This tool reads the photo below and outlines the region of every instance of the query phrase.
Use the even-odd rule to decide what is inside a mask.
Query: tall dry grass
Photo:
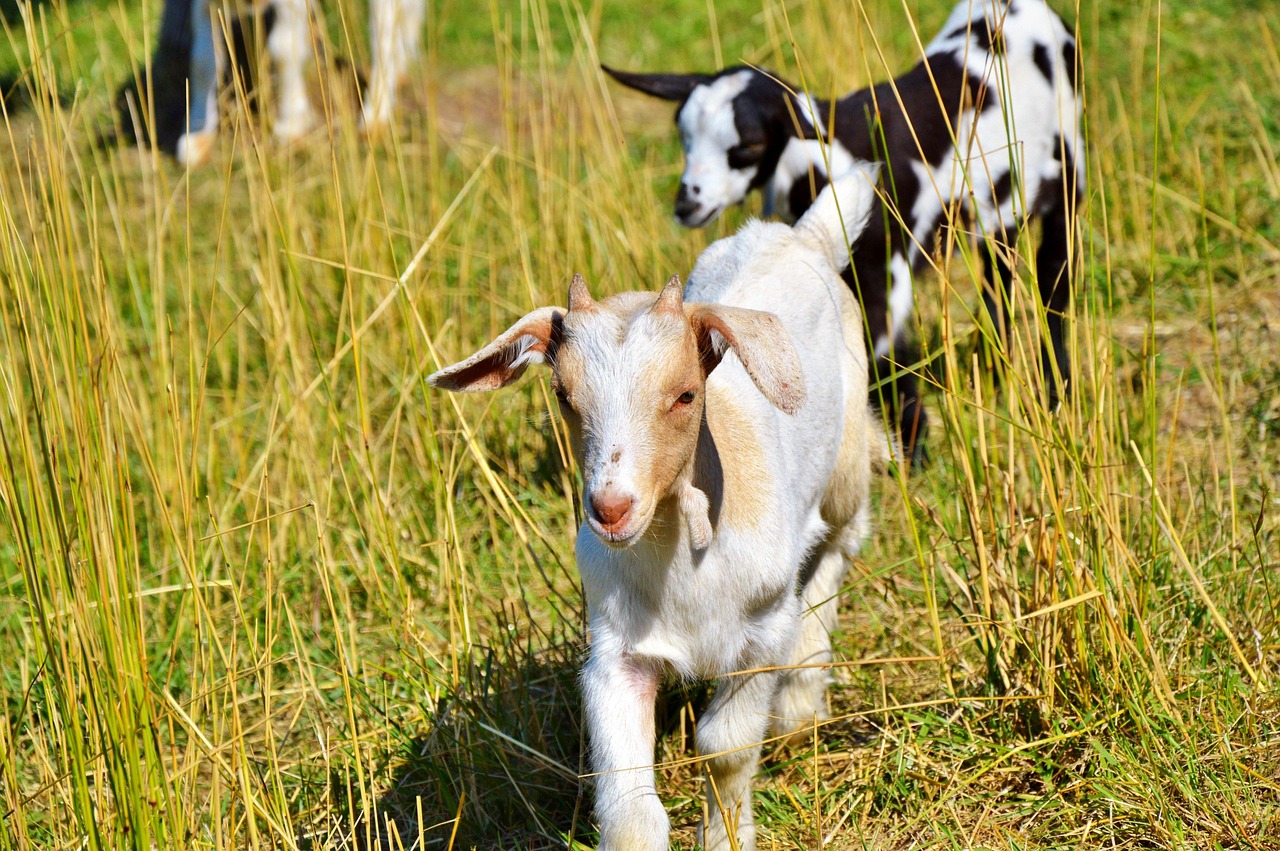
[[[706,233],[677,230],[668,211],[680,165],[668,109],[609,87],[597,62],[656,69],[749,60],[833,94],[905,68],[944,19],[949,3],[663,3],[648,7],[526,0],[479,7],[434,3],[424,59],[394,133],[365,141],[346,112],[293,149],[272,145],[268,126],[233,105],[214,165],[192,174],[149,152],[98,149],[114,83],[148,53],[158,9],[119,2],[44,5],[7,31],[13,61],[32,91],[33,111],[5,116],[0,192],[0,675],[0,848],[554,847],[593,842],[574,692],[583,618],[570,553],[576,483],[543,379],[488,399],[430,394],[423,376],[494,335],[530,306],[558,301],[574,270],[601,292],[658,286],[751,212],[736,213]],[[885,478],[878,498],[877,535],[847,589],[832,716],[809,749],[771,750],[757,797],[765,848],[1278,847],[1280,755],[1276,734],[1280,368],[1277,361],[1280,56],[1266,9],[1149,4],[1064,7],[1080,28],[1091,157],[1071,337],[1079,385],[1061,412],[1045,412],[1034,378],[1039,331],[1029,270],[1014,294],[1020,317],[1001,389],[980,363],[976,245],[956,243],[918,292],[934,419],[930,468]],[[697,799],[689,740],[697,689],[665,697],[661,776],[681,841],[691,847]],[[362,59],[363,7],[338,1],[322,22],[333,45]]]

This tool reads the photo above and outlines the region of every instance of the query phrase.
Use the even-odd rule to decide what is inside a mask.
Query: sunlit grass
[[[394,132],[366,141],[337,106],[330,130],[281,150],[265,125],[232,105],[213,165],[191,175],[151,152],[98,149],[115,87],[150,48],[159,7],[109,2],[47,6],[9,34],[6,58],[33,86],[33,110],[6,116],[0,149],[0,692],[0,848],[357,847],[559,847],[594,844],[575,693],[583,620],[571,551],[576,483],[542,378],[489,398],[430,393],[423,377],[490,338],[531,306],[559,302],[576,270],[599,292],[657,287],[757,209],[757,200],[704,233],[679,230],[669,214],[680,162],[669,108],[610,86],[596,65],[683,71],[748,60],[833,94],[907,68],[918,48],[902,4],[580,4],[529,2],[432,5],[423,59]],[[1052,415],[1040,404],[1032,281],[1018,285],[1019,323],[1001,390],[979,365],[975,247],[958,243],[917,287],[922,337],[931,360],[932,466],[881,480],[874,540],[849,575],[830,722],[807,748],[769,748],[757,794],[762,848],[1270,848],[1280,843],[1280,707],[1274,685],[1280,653],[1280,342],[1279,36],[1262,3],[1181,8],[1108,4],[1061,10],[1081,28],[1090,156],[1071,344],[1079,381],[1069,403]],[[696,689],[664,698],[661,787],[683,846],[691,848],[700,795],[691,759]],[[329,37],[362,55],[364,6],[338,1],[325,9]],[[921,41],[931,38],[951,4],[932,0],[911,9]]]

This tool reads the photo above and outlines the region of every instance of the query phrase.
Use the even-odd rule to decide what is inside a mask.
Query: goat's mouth
[[[701,205],[694,209],[686,211],[677,209],[676,215],[677,219],[683,226],[694,229],[703,227],[716,218],[724,210],[723,206],[712,207],[704,213]]]
[[[642,516],[634,515],[621,524],[604,524],[589,508],[585,513],[588,524],[592,531],[604,544],[612,549],[620,550],[629,548],[639,540],[647,530],[652,520],[652,512]]]

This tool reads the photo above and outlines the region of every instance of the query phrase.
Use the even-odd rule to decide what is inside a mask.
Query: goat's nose
[[[601,525],[611,532],[624,525],[634,504],[633,497],[607,492],[593,494],[590,499],[591,507]]]
[[[696,186],[690,186],[690,184],[682,182],[677,195],[675,206],[675,211],[678,216],[685,216],[691,214],[697,210],[699,204],[694,198],[700,194],[700,188]]]

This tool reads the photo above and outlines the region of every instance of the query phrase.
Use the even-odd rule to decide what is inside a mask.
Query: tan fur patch
[[[651,486],[654,493],[664,494],[670,490],[689,463],[695,451],[704,403],[703,381],[693,335],[686,332],[678,348],[672,352],[671,358],[652,374],[652,386],[643,389],[654,395],[655,420],[653,424],[652,438],[657,449],[653,461]],[[682,411],[658,413],[686,389],[696,389],[695,401]]]
[[[834,528],[842,528],[852,521],[867,499],[870,488],[872,455],[875,454],[871,439],[874,422],[865,400],[867,396],[867,368],[862,339],[861,313],[850,292],[842,287],[841,308],[844,344],[849,349],[842,357],[853,362],[844,367],[855,371],[851,397],[847,400],[842,437],[835,467],[823,496],[821,511],[824,521]]]
[[[707,494],[713,526],[719,528],[723,523],[735,528],[753,528],[764,521],[764,507],[769,503],[775,484],[766,464],[754,422],[725,389],[711,386],[707,393],[707,421],[712,439],[707,447],[699,446],[694,483]]]
[[[852,399],[845,416],[844,428],[835,466],[824,493],[820,511],[824,521],[834,528],[842,528],[852,522],[861,506],[865,503],[870,486],[871,472],[871,448],[868,440],[870,414]]]

